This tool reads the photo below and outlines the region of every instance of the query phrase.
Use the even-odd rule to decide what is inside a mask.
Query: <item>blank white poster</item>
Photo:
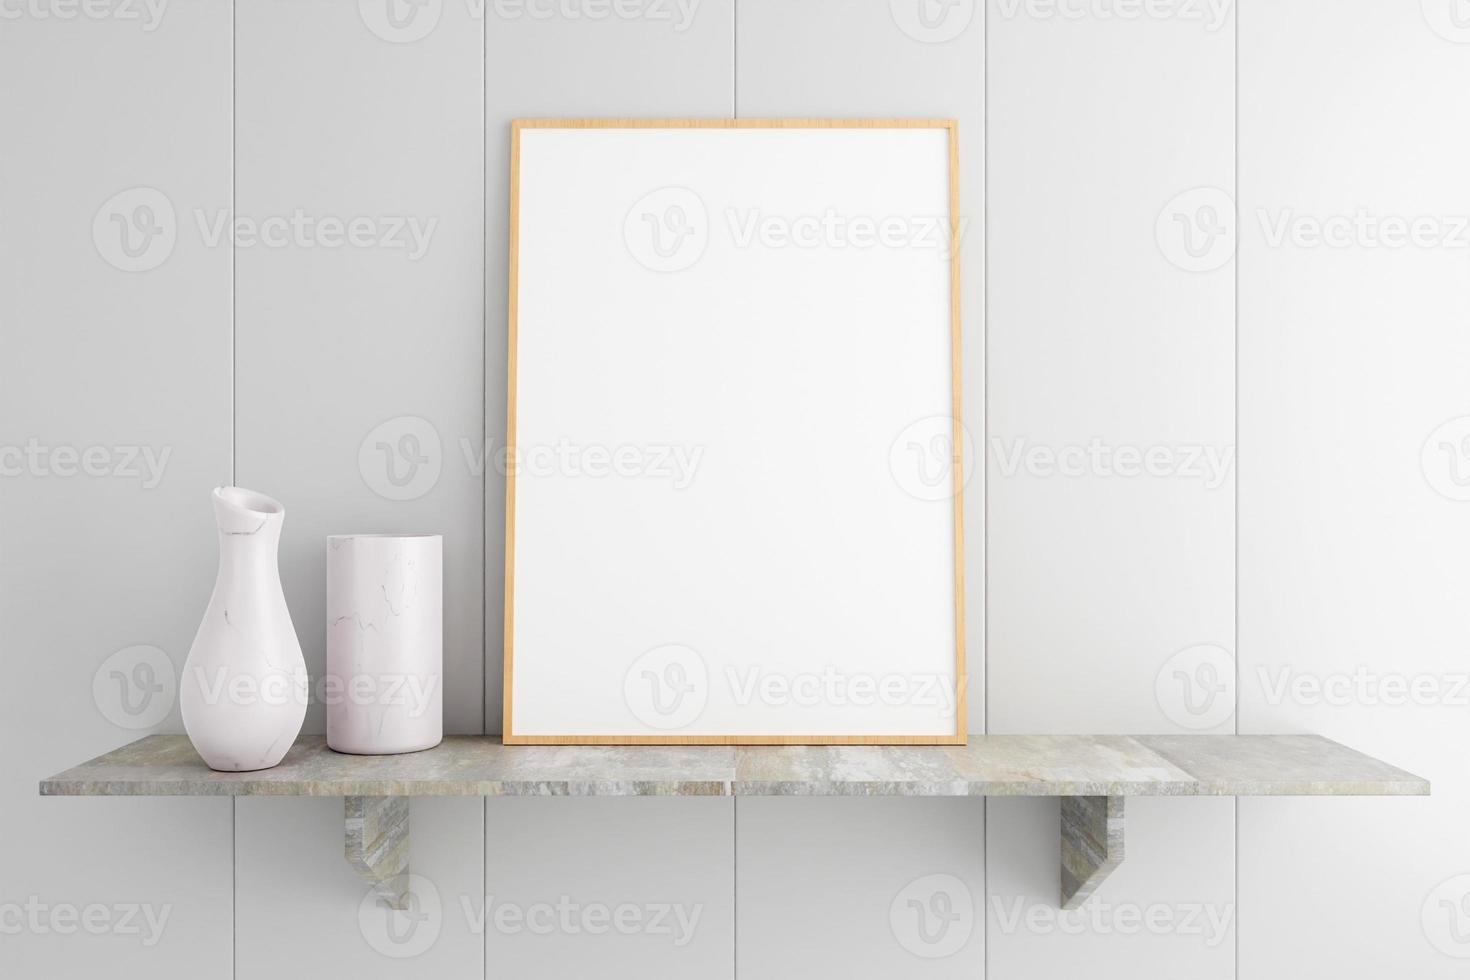
[[[955,496],[973,456],[955,435],[957,322],[952,229],[952,127],[946,122],[807,124],[744,121],[701,125],[522,123],[513,142],[511,424],[502,461],[508,475],[506,741],[901,742],[961,740],[963,696]]]

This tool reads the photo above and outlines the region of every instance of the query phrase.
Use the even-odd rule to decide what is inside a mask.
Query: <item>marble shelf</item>
[[[403,903],[408,869],[410,796],[1061,796],[1061,896],[1063,908],[1078,907],[1123,859],[1124,800],[1131,796],[1373,796],[1428,795],[1428,781],[1315,735],[972,736],[967,746],[503,746],[495,736],[452,736],[430,751],[394,756],[353,756],[331,752],[322,736],[301,736],[278,767],[252,773],[219,773],[206,768],[184,735],[151,735],[40,782],[45,796],[344,796],[345,855],[351,864],[396,904]]]

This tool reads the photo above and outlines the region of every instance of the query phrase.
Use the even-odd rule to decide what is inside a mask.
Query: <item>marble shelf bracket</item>
[[[1096,889],[1124,860],[1124,798],[1117,796],[1061,797],[1061,839],[1060,843],[1061,869],[1061,905],[1064,910],[1079,909]]]
[[[383,902],[393,909],[402,910],[408,908],[410,836],[409,832],[410,798],[405,796],[347,796],[345,800],[345,857],[360,877],[374,885]]]

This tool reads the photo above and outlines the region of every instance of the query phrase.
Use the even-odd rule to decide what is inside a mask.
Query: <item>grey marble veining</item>
[[[741,746],[738,750],[733,794],[749,796],[970,796],[961,761],[950,746]]]
[[[497,737],[449,736],[437,747],[417,753],[365,756],[342,754],[328,749],[323,736],[300,736],[281,764],[272,769],[238,774],[209,771],[183,735],[152,735],[42,782],[41,795],[462,796],[532,795],[728,795],[735,768],[734,748],[715,746],[503,746]]]
[[[482,738],[494,760],[500,795],[575,796],[727,796],[736,767],[736,749],[731,746],[503,746],[495,738]]]
[[[1192,794],[1206,796],[1429,795],[1429,782],[1394,766],[1317,735],[1254,735],[1214,736],[1163,735],[1138,737],[1137,741],[1189,773],[1199,783]]]
[[[1082,735],[998,735],[972,739],[969,745],[958,750],[973,795],[998,796],[1116,796],[1129,795],[1162,796],[1192,795],[1196,784],[1191,775],[1128,736]]]
[[[208,770],[184,735],[152,735],[42,781],[41,795],[559,796],[718,795],[986,796],[1392,795],[1424,795],[1430,788],[1422,779],[1318,736],[973,736],[967,746],[505,746],[494,736],[451,736],[434,749],[405,755],[355,756],[331,752],[322,736],[301,736],[279,766],[258,772],[226,773]]]
[[[1132,739],[1124,736],[975,736],[967,746],[941,747],[882,746],[802,746],[741,748],[738,753],[735,795],[985,796],[1190,795],[1196,782],[1185,772]]]

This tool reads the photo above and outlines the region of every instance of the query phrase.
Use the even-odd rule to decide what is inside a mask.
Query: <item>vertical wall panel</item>
[[[483,483],[472,462],[483,440],[483,24],[466,5],[257,1],[237,10],[237,478],[241,484],[279,497],[287,509],[281,560],[287,595],[313,678],[323,671],[325,537],[328,533],[430,531],[445,535],[445,726],[449,732],[481,732],[483,725]],[[271,875],[242,876],[239,896],[241,977],[292,973],[305,945],[362,953],[370,947],[341,881],[276,861],[268,851],[288,837],[341,862],[341,827],[312,808],[240,805],[238,864],[273,868]],[[467,869],[479,866],[483,807],[465,804],[415,814],[416,834],[455,843]],[[434,946],[433,961],[443,976],[475,976],[482,967],[482,937],[446,927]],[[391,956],[351,957],[369,975],[391,975],[403,969]],[[309,713],[306,731],[324,730],[320,705]],[[284,918],[294,926],[282,941],[273,925]],[[445,894],[463,890],[440,880]]]
[[[1234,314],[1230,193],[1233,186],[1234,22],[1230,4],[1052,5],[1019,0],[991,0],[987,6],[988,199],[988,700],[990,732],[1231,731],[1234,621],[1233,432]],[[1000,922],[1017,901],[1055,901],[1055,801],[993,801],[988,831],[990,967],[998,978],[1047,976],[1067,962],[1103,977],[1180,973],[1199,979],[1234,975],[1233,941],[1205,944],[1186,934],[1185,907],[1233,906],[1233,806],[1229,800],[1130,802],[1128,858],[1123,872],[1062,928]],[[1165,904],[1168,928],[1131,935],[1117,924],[1155,901]]]
[[[1470,188],[1464,180],[1470,133],[1463,124],[1463,94],[1470,89],[1470,31],[1456,24],[1452,2],[1390,4],[1355,2],[1251,3],[1241,13],[1241,661],[1242,731],[1316,731],[1424,775],[1434,784],[1430,800],[1242,801],[1240,830],[1240,976],[1464,977],[1470,958],[1470,772],[1464,747],[1470,743],[1470,630],[1465,615],[1470,531]]]
[[[1078,974],[1111,977],[1233,978],[1236,907],[1234,889],[1233,809],[1229,801],[1205,799],[1128,800],[1125,809],[1125,859],[1081,910],[1065,912],[1058,909],[1059,807],[1055,800],[992,800],[988,810],[988,892],[985,898],[988,976],[997,980],[1041,980]]]
[[[487,958],[492,975],[522,978],[600,977],[609,980],[640,980],[655,977],[725,980],[733,976],[734,843],[731,800],[710,798],[496,798],[488,800],[487,829],[489,837],[485,895],[472,910],[484,914]]]
[[[432,977],[436,980],[479,980],[486,976],[483,929],[475,910],[483,895],[484,873],[482,838],[483,798],[419,798],[411,801],[411,890],[408,908],[394,911],[380,903],[344,859],[341,844],[344,804],[341,798],[246,798],[238,801],[238,978],[373,978]]]
[[[1041,18],[1025,0],[990,0],[989,180],[995,192],[989,202],[989,569],[989,730],[1069,732],[1232,730],[1228,713],[1216,720],[1182,711],[1168,682],[1160,705],[1155,680],[1171,655],[1200,644],[1231,645],[1233,637],[1233,468],[1234,277],[1227,235],[1197,261],[1188,254],[1212,242],[1212,198],[1176,199],[1193,188],[1216,188],[1227,196],[1233,185],[1233,17],[1217,31],[1194,19]]]
[[[190,234],[191,212],[228,207],[230,182],[230,12],[228,4],[180,2],[160,10],[135,4],[131,20],[110,7],[74,7],[68,19],[46,4],[7,4],[0,22],[0,311],[0,662],[7,678],[0,692],[0,972],[14,977],[228,975],[230,951],[230,811],[228,801],[41,799],[39,779],[154,730],[179,730],[174,683],[207,599],[216,561],[209,489],[229,479],[230,254]]]
[[[325,535],[348,532],[440,532],[445,538],[445,731],[475,734],[483,729],[482,482],[472,463],[483,441],[482,25],[459,4],[423,8],[401,23],[369,17],[376,5],[260,0],[237,11],[237,362],[236,457],[239,483],[278,497],[286,507],[281,569],[309,670],[318,677],[325,665]],[[306,730],[324,731],[324,710],[314,703]]]
[[[978,799],[747,798],[739,801],[737,884],[738,976],[787,980],[829,976],[849,978],[975,978],[985,976],[983,805]]]
[[[607,6],[488,4],[486,10],[485,152],[486,316],[486,526],[485,613],[487,644],[485,684],[487,731],[501,730],[505,474],[493,461],[505,444],[508,241],[509,125],[514,118],[601,116],[728,116],[732,110],[733,0],[680,3],[635,2]],[[731,800],[527,800],[491,799],[486,812],[487,893],[515,908],[564,899],[581,910],[603,905],[702,907],[696,932],[684,946],[642,927],[630,934],[555,931],[543,936],[514,926],[486,928],[489,958],[525,980],[595,974],[610,977],[728,977],[733,969]]]
[[[744,977],[801,977],[833,970],[846,976],[979,976],[983,970],[983,801],[873,801],[783,799],[742,802],[740,807],[739,970]],[[964,421],[978,453],[984,426],[984,27],[982,11],[970,4],[936,5],[921,0],[856,4],[837,0],[738,0],[736,109],[742,117],[941,117],[958,119],[960,164]],[[977,465],[965,491],[968,730],[981,733],[984,725],[984,511],[982,471]],[[958,921],[939,916],[939,909],[962,908]]]

